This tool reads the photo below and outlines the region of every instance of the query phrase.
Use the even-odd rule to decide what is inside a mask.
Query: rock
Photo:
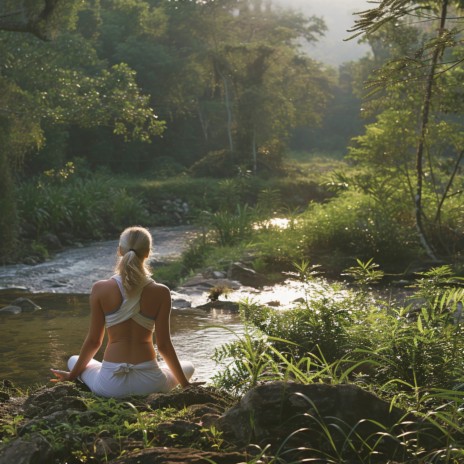
[[[185,281],[182,286],[187,288],[190,287],[197,287],[203,290],[207,290],[217,286],[227,287],[231,289],[239,289],[241,286],[239,282],[228,279],[209,279],[200,274],[196,274],[198,275],[193,276]]]
[[[52,459],[52,446],[44,437],[39,434],[33,434],[26,438],[21,437],[13,440],[0,450],[0,464],[37,464],[53,462]]]
[[[42,308],[31,300],[27,298],[20,297],[20,298],[15,299],[11,304],[12,306],[16,306],[20,308],[24,312],[31,312],[42,309]]]
[[[280,301],[276,300],[271,300],[266,303],[267,306],[272,307],[277,307],[281,306],[281,305]]]
[[[174,448],[156,447],[136,452],[130,453],[109,462],[109,464],[181,464],[189,463],[192,464],[203,464],[207,463],[224,464],[235,464],[247,462],[247,457],[244,453],[232,452],[207,452],[189,448],[178,449]]]
[[[252,269],[247,267],[243,264],[238,262],[234,262],[230,267],[228,271],[227,277],[232,280],[238,280],[242,285],[249,286],[258,288],[270,284],[269,280],[264,276],[259,274]]]
[[[61,232],[60,234],[61,242],[65,245],[73,245],[74,243],[75,238],[74,237],[71,233],[65,232]]]
[[[270,444],[276,449],[284,443],[288,449],[309,448],[321,449],[321,441],[327,442],[324,426],[333,431],[331,436],[336,446],[342,446],[349,434],[355,446],[362,441],[373,443],[379,440],[385,429],[400,433],[406,430],[410,431],[415,423],[420,430],[420,425],[416,419],[370,393],[354,385],[336,385],[316,384],[306,385],[282,382],[274,382],[256,387],[249,391],[236,406],[226,412],[215,425],[224,433],[225,439],[239,446],[245,446],[251,442],[262,446]],[[377,444],[378,452],[393,457],[400,447],[399,443],[385,436],[382,445]],[[300,459],[313,457],[301,451],[293,459]],[[398,425],[398,423],[406,424],[410,420],[410,425]]]
[[[73,403],[69,401],[61,403],[60,407],[64,408],[69,407],[69,409],[60,409],[48,415],[43,416],[41,415],[27,422],[21,427],[20,427],[18,432],[19,436],[23,436],[33,432],[39,428],[47,427],[50,431],[51,430],[64,423],[69,423],[73,418],[79,417],[78,421],[81,426],[90,425],[95,421],[98,420],[98,414],[91,412],[80,412],[72,407],[79,403]],[[78,402],[78,397],[74,399]]]
[[[204,270],[202,274],[204,278],[211,279],[225,279],[227,276],[225,272],[219,271],[209,267]]]
[[[43,234],[42,234],[40,238],[40,242],[49,250],[54,250],[54,251],[62,249],[62,245],[59,239],[55,234],[48,232]]]
[[[420,445],[427,450],[432,448],[428,445],[434,440],[435,449],[444,449],[437,430],[426,429],[415,416],[408,414],[354,385],[327,385],[323,384],[303,385],[294,383],[276,382],[261,385],[249,391],[237,405],[235,398],[223,391],[208,387],[195,386],[185,390],[176,389],[167,394],[153,394],[146,397],[131,397],[130,409],[151,414],[153,409],[172,408],[184,411],[181,419],[175,414],[172,419],[143,430],[138,426],[126,436],[113,437],[113,432],[103,429],[109,422],[123,425],[125,420],[135,424],[138,420],[133,413],[129,418],[120,407],[105,410],[86,408],[81,386],[66,382],[33,391],[25,401],[13,397],[13,384],[4,380],[3,387],[11,397],[0,403],[0,422],[6,418],[6,423],[16,416],[23,416],[17,426],[21,435],[7,444],[0,444],[0,464],[36,464],[62,462],[76,462],[76,451],[84,450],[90,462],[108,462],[112,464],[197,463],[235,464],[247,462],[260,462],[259,450],[266,449],[266,455],[272,459],[275,454],[285,462],[321,461],[318,453],[308,449],[329,450],[332,445],[338,449],[344,448],[344,462],[360,462],[358,450],[368,448],[363,442],[375,443],[375,463],[404,462],[395,455],[401,440],[390,439],[388,433],[380,435],[385,430],[420,441]],[[208,446],[211,451],[192,450],[192,442],[197,446]],[[57,438],[63,446],[52,448],[55,437],[52,431],[57,431]],[[217,451],[214,436],[223,443],[223,452]],[[146,439],[157,445],[140,451],[148,444]],[[358,451],[353,456],[346,454],[351,448]],[[128,407],[126,400],[112,400]],[[46,430],[46,440],[38,433]],[[327,430],[332,440],[329,444]]]
[[[13,305],[9,305],[0,309],[0,314],[12,314],[16,315],[21,313],[22,311],[20,307],[18,306]]]
[[[183,420],[175,420],[171,422],[160,423],[156,429],[156,438],[157,444],[168,446],[188,446],[193,442],[199,442],[202,436],[201,431],[202,427],[198,424]]]
[[[212,276],[215,279],[225,279],[227,276],[225,272],[219,271],[213,271]]]
[[[208,427],[214,424],[224,411],[224,409],[213,404],[195,404],[187,408],[187,415],[190,420],[200,424],[203,426]]]
[[[30,418],[38,416],[48,416],[57,411],[65,411],[69,409],[76,411],[86,411],[87,407],[84,402],[80,397],[80,390],[72,383],[64,382],[49,388],[45,387],[35,392],[28,397],[23,406],[25,416]]]
[[[172,302],[172,306],[175,308],[179,309],[190,308],[192,305],[191,300],[187,295],[183,294],[173,291],[171,291]]]
[[[198,387],[192,387],[185,390],[176,389],[168,393],[156,393],[149,395],[145,401],[152,409],[169,408],[174,408],[180,410],[192,405],[213,404],[217,407],[221,407],[223,412],[226,407],[227,407],[234,403],[234,398],[224,392],[220,392],[212,388]]]
[[[202,305],[197,306],[196,308],[206,310],[216,309],[225,310],[229,310],[234,312],[238,312],[239,310],[239,303],[230,301],[217,300],[215,301],[211,301],[206,303]]]

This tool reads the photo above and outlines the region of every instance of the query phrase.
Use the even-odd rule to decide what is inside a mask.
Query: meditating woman
[[[109,279],[96,282],[93,286],[90,297],[91,319],[87,336],[82,346],[79,356],[72,356],[67,363],[70,372],[51,369],[55,377],[52,381],[74,380],[79,377],[95,394],[106,397],[120,397],[169,391],[177,385],[187,387],[194,370],[192,363],[179,361],[170,337],[171,294],[167,287],[151,280],[146,262],[151,252],[152,240],[150,232],[143,227],[129,227],[121,233],[119,244],[116,274]],[[108,339],[102,363],[93,358],[102,344],[106,326]],[[165,368],[158,364],[153,340],[153,331],[158,351],[166,364]]]

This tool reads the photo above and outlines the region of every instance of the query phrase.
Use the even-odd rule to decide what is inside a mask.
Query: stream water
[[[19,314],[0,314],[0,379],[9,379],[19,386],[25,387],[48,381],[50,367],[65,369],[68,356],[78,353],[87,331],[89,314],[88,295],[93,282],[111,276],[116,254],[117,239],[93,243],[59,252],[52,260],[33,266],[20,264],[0,267],[0,308],[10,304],[17,297],[29,298],[43,308],[34,312],[26,312]],[[211,357],[215,348],[232,339],[234,335],[224,329],[209,326],[226,326],[233,330],[240,330],[241,326],[238,315],[228,311],[213,310],[187,309],[173,309],[171,324],[173,341],[180,358],[190,360],[196,365],[196,378],[207,381],[213,376],[217,368]],[[187,226],[177,227],[160,227],[151,229],[154,238],[153,263],[172,259],[181,253],[195,234],[195,230]],[[102,352],[95,357],[101,359]]]
[[[87,331],[89,314],[88,295],[93,282],[110,276],[115,263],[115,252],[118,240],[101,241],[63,251],[47,262],[33,266],[20,264],[0,267],[0,308],[12,303],[18,297],[30,298],[43,309],[19,314],[0,313],[0,379],[9,379],[19,386],[25,387],[49,381],[51,367],[64,370],[68,356],[78,353]],[[203,381],[211,380],[218,367],[211,358],[215,348],[234,339],[243,329],[238,315],[231,311],[215,309],[206,310],[194,308],[208,301],[206,289],[188,289],[187,293],[192,303],[192,308],[173,309],[171,324],[173,341],[180,359],[191,360],[196,366],[196,379]],[[302,295],[301,285],[294,281],[289,281],[259,290],[243,287],[228,295],[228,300],[235,301],[247,299],[260,304],[270,304],[283,308],[291,306],[292,301]],[[176,257],[184,250],[196,232],[190,226],[167,228],[155,228],[151,230],[155,246],[153,252],[154,264]],[[102,353],[98,353],[96,358],[101,359]]]
[[[4,306],[19,296],[32,298],[43,309],[16,315],[8,314],[0,315],[0,379],[11,379],[17,386],[25,387],[40,383],[46,383],[51,377],[49,371],[51,367],[65,369],[67,357],[78,352],[87,331],[89,314],[88,295],[55,293],[40,293],[32,295],[23,292],[19,293],[4,291],[0,293],[0,306]],[[241,327],[238,315],[229,311],[212,310],[207,312],[199,309],[173,310],[171,321],[172,338],[180,359],[192,360],[196,367],[195,377],[199,380],[209,380],[216,371],[216,364],[210,359],[214,348],[233,338],[232,334],[224,329],[210,326],[225,326],[240,333]],[[99,352],[95,358],[101,359],[103,353]]]

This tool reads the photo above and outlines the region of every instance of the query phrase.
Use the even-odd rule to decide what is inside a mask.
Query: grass
[[[354,383],[373,392],[404,411],[404,416],[392,427],[374,423],[380,431],[369,437],[359,435],[357,428],[363,424],[343,424],[332,418],[323,418],[311,413],[305,420],[307,427],[296,430],[281,445],[280,450],[272,450],[275,462],[292,462],[291,457],[303,452],[302,447],[292,448],[295,435],[309,433],[310,438],[319,434],[320,446],[304,450],[306,456],[311,455],[311,462],[358,463],[384,462],[385,440],[399,447],[395,462],[420,464],[425,462],[458,464],[464,455],[464,436],[462,432],[464,392],[463,386],[464,376],[464,322],[460,316],[460,309],[464,299],[463,279],[454,276],[449,266],[442,266],[418,275],[412,291],[415,306],[406,303],[388,303],[372,298],[370,286],[381,277],[375,263],[358,261],[358,266],[352,266],[349,273],[356,278],[356,291],[328,284],[317,295],[307,292],[306,300],[292,310],[280,311],[246,302],[242,302],[241,313],[246,329],[243,334],[237,334],[236,341],[216,349],[216,360],[222,367],[214,380],[217,386],[240,394],[266,380],[290,380],[305,384],[322,382],[332,384]],[[314,279],[314,269],[306,263],[299,266],[296,273],[308,284]],[[417,429],[411,427],[409,413],[417,418]],[[409,428],[408,433],[397,432]]]

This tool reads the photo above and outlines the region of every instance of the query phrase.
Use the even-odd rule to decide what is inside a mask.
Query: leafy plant
[[[243,206],[237,204],[235,213],[230,213],[226,211],[219,211],[210,215],[210,224],[212,229],[216,232],[218,241],[221,246],[229,245],[245,239],[249,237],[251,232],[253,219],[253,213],[250,207],[246,204]]]

